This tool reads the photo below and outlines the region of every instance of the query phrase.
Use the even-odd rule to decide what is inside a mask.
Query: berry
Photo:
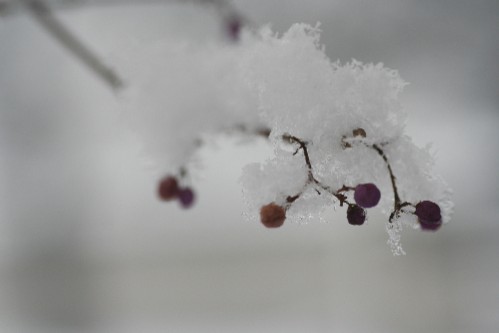
[[[357,204],[363,208],[370,208],[376,206],[380,200],[381,194],[377,186],[371,183],[367,183],[365,184],[360,184],[356,186],[354,194],[354,199]]]
[[[239,40],[240,30],[241,32],[242,24],[241,19],[237,16],[233,15],[235,16],[229,17],[225,23],[225,26],[226,32],[228,36],[232,41],[236,41]]]
[[[347,219],[350,225],[362,225],[365,221],[366,217],[366,213],[364,209],[359,206],[354,204],[350,204],[348,207],[347,212]]]
[[[172,176],[166,176],[166,177],[162,179],[159,183],[158,188],[158,194],[161,199],[165,201],[169,201],[177,197],[178,192],[179,188],[178,187],[178,183],[176,178]]]
[[[195,197],[195,195],[193,191],[188,187],[184,188],[182,188],[178,190],[178,194],[177,195],[180,203],[183,208],[189,208],[193,205]]]
[[[420,224],[423,230],[435,230],[439,229],[442,224],[441,214],[440,207],[435,203],[431,201],[420,201],[416,206],[415,214],[418,218]]]
[[[260,211],[260,215],[261,221],[264,226],[268,228],[277,228],[283,225],[286,217],[285,209],[282,207],[274,203],[270,203],[270,204],[263,206]]]
[[[364,129],[362,128],[356,128],[358,129],[354,129],[353,132],[352,131],[354,137],[359,136],[363,137],[364,138],[366,137],[366,133]]]

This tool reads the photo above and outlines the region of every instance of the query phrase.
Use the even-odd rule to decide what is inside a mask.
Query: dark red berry
[[[188,187],[184,188],[182,188],[178,190],[178,192],[177,196],[182,207],[185,208],[190,208],[193,204],[195,199],[195,195],[193,191]]]
[[[169,201],[177,197],[178,192],[179,188],[178,187],[178,183],[176,178],[172,176],[166,176],[166,177],[162,179],[159,183],[158,188],[158,194],[161,199],[167,201]]]
[[[435,203],[431,201],[420,201],[416,206],[415,214],[418,218],[420,224],[423,230],[436,230],[440,228],[442,224],[442,221],[440,207]]]
[[[230,17],[226,20],[225,25],[226,32],[228,36],[232,41],[236,41],[239,40],[239,37],[242,26],[242,22],[240,18],[239,17],[234,15],[235,16]]]
[[[377,186],[371,183],[367,183],[365,184],[360,184],[356,186],[354,194],[354,199],[357,204],[363,208],[370,208],[376,206],[380,200],[381,194]]]
[[[362,225],[365,221],[366,217],[366,213],[364,209],[359,206],[354,204],[350,204],[347,209],[347,219],[350,225]]]
[[[282,207],[274,203],[270,203],[270,204],[263,206],[260,211],[260,215],[261,221],[264,226],[268,228],[277,228],[283,225],[286,217],[285,209]]]

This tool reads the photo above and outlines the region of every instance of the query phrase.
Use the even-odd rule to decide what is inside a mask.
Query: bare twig
[[[374,144],[370,147],[373,149],[380,155],[385,162],[386,165],[389,173],[393,191],[394,195],[394,209],[396,209],[400,206],[401,202],[396,183],[396,178],[386,155],[382,149],[381,149],[378,145]]]
[[[389,218],[389,222],[392,222],[395,217],[397,217],[404,207],[409,206],[413,206],[413,204],[406,202],[402,202],[399,195],[395,176],[390,163],[382,147],[390,143],[388,142],[381,142],[377,144],[368,144],[361,139],[367,136],[365,129],[357,128],[352,131],[353,136],[360,139],[358,142],[376,151],[381,157],[384,161],[388,170],[394,196],[394,207],[391,213]],[[343,136],[341,140],[342,147],[345,149],[352,147],[352,143],[347,136]],[[339,192],[343,189],[341,189],[337,192]]]
[[[0,16],[6,16],[16,14],[21,12],[27,10],[40,25],[54,38],[82,62],[94,73],[113,89],[117,90],[123,87],[123,81],[117,73],[102,62],[98,56],[87,47],[73,34],[68,29],[65,25],[54,16],[52,8],[66,8],[91,5],[117,5],[138,2],[143,4],[150,3],[158,3],[189,2],[214,6],[221,16],[224,23],[224,29],[231,40],[236,41],[238,38],[241,25],[248,23],[248,20],[236,10],[230,1],[226,0],[145,0],[140,1],[136,0],[101,0],[97,1],[93,0],[0,0]]]
[[[336,191],[325,185],[318,180],[314,175],[311,161],[307,146],[308,142],[301,139],[292,135],[286,134],[282,136],[283,140],[290,143],[294,143],[299,145],[299,147],[293,155],[297,155],[295,154],[302,149],[304,157],[308,170],[308,180],[304,187],[304,188],[309,184],[314,183],[318,187],[336,197],[339,201],[341,207],[345,203],[350,205],[350,202],[348,202],[347,197],[341,192],[344,192],[353,189],[353,188],[343,185],[343,187]],[[302,192],[301,192],[293,196],[288,196],[287,201],[289,205],[298,198],[299,198]],[[316,188],[317,193],[320,195],[322,193]]]
[[[146,5],[149,4],[176,3],[195,3],[213,5],[219,8],[224,8],[224,11],[230,11],[235,9],[230,1],[226,0],[44,0],[44,3],[54,9],[68,9],[91,6],[118,6],[132,4],[137,4],[137,3]],[[17,14],[22,12],[26,9],[23,4],[26,0],[0,0],[0,14],[9,15]]]
[[[112,88],[116,90],[120,89],[123,85],[123,81],[113,70],[108,67],[91,51],[61,23],[53,14],[50,8],[42,1],[24,1],[27,7],[29,12],[38,23],[53,37],[57,40],[69,51],[88,67],[93,72]]]

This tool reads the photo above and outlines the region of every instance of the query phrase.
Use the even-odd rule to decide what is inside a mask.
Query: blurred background
[[[241,146],[228,138],[199,152],[203,168],[194,182],[199,199],[194,209],[185,212],[175,204],[163,204],[156,199],[155,190],[159,174],[147,166],[136,139],[127,130],[118,108],[119,93],[114,93],[55,41],[24,11],[0,18],[0,332],[413,332],[497,332],[499,328],[499,65],[499,2],[495,0],[311,0],[307,1],[241,0],[233,3],[256,26],[269,23],[280,33],[296,22],[321,23],[323,44],[330,59],[379,62],[396,69],[409,84],[403,97],[409,116],[407,132],[420,147],[433,142],[437,170],[454,188],[455,213],[452,221],[434,234],[405,229],[401,238],[407,256],[394,257],[386,244],[385,217],[373,211],[367,226],[349,227],[343,211],[327,213],[327,223],[287,224],[277,230],[268,230],[241,217],[245,208],[238,179],[243,164],[264,160],[270,151],[263,141]],[[56,10],[57,16],[104,60],[119,56],[121,47],[135,41],[146,42],[166,38],[221,39],[220,21],[209,7],[170,1],[107,1],[108,5],[95,3]]]

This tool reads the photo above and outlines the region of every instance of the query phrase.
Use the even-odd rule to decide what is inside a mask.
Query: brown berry
[[[261,221],[264,226],[268,228],[277,228],[283,225],[286,217],[285,209],[282,207],[274,203],[270,203],[262,207],[260,211],[260,215]]]
[[[362,128],[358,128],[353,130],[353,135],[354,137],[359,136],[363,137],[364,138],[366,137],[366,133],[364,129]]]
[[[162,179],[159,183],[158,188],[158,194],[161,199],[165,201],[169,201],[176,198],[178,194],[179,189],[177,180],[175,177],[171,176],[166,176],[166,177]]]

